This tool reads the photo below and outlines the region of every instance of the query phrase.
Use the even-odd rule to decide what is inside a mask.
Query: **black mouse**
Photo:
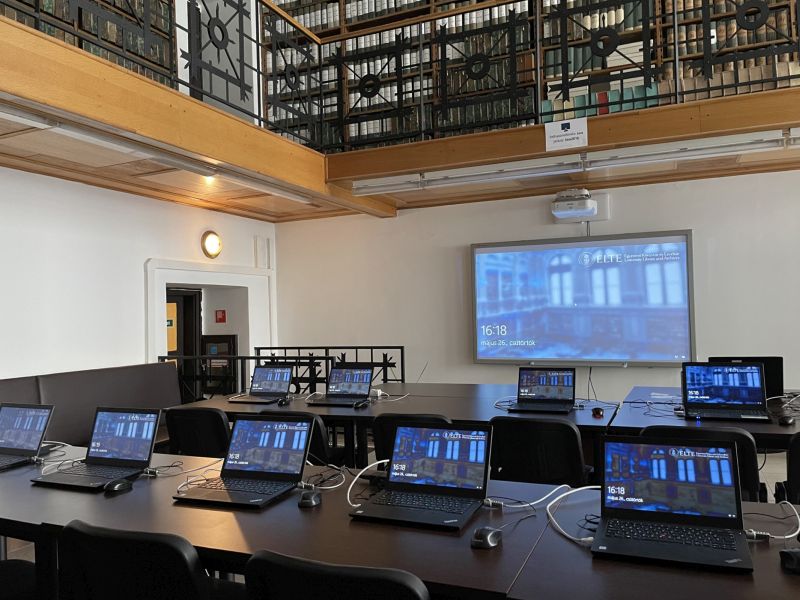
[[[322,496],[320,492],[311,490],[307,490],[302,493],[297,505],[301,508],[310,508],[315,507],[321,504],[321,500]]]
[[[779,417],[778,422],[779,425],[784,426],[790,426],[794,425],[795,421],[794,417],[789,415],[786,415]]]
[[[368,407],[370,404],[370,399],[366,399],[356,402],[353,406],[354,409],[359,409]]]
[[[596,407],[592,408],[592,414],[593,418],[602,418],[604,415],[604,409],[601,407]]]
[[[280,407],[290,405],[291,401],[288,397],[284,397],[280,399],[279,400],[277,404]]]
[[[116,479],[108,482],[104,485],[104,492],[108,494],[116,493],[131,490],[133,486],[132,481],[125,479]]]
[[[474,530],[471,540],[471,548],[488,549],[496,547],[502,542],[502,531],[501,529],[485,526]]]

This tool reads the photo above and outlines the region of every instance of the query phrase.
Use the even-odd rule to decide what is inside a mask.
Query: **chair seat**
[[[247,595],[246,587],[243,583],[239,583],[232,581],[213,578],[212,581],[212,598],[215,600],[247,600]]]
[[[0,562],[0,596],[5,600],[35,600],[36,596],[35,583],[35,564],[28,561],[20,560],[6,560]]]

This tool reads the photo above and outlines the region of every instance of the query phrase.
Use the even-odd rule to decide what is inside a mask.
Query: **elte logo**
[[[593,261],[592,254],[588,252],[583,252],[579,257],[578,261],[582,266],[587,267],[591,265]]]

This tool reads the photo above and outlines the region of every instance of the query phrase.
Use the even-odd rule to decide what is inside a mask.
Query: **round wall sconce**
[[[216,232],[208,230],[202,235],[201,242],[201,247],[203,252],[208,258],[215,259],[221,252],[222,248],[222,244],[220,236]]]

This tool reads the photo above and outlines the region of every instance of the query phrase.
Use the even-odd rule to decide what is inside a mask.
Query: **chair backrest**
[[[794,504],[800,504],[800,433],[797,433],[792,436],[787,453],[787,493],[788,495],[787,500]]]
[[[294,600],[298,598],[324,598],[328,600],[372,600],[376,598],[390,598],[394,600],[429,600],[429,593],[423,582],[413,574],[401,570],[337,565],[295,558],[262,550],[255,553],[247,563],[245,573],[248,596],[249,600]]]
[[[59,539],[58,550],[61,579],[60,597],[69,600],[143,600],[205,600],[211,597],[211,582],[202,567],[196,549],[184,539],[173,535],[121,531],[97,527],[75,520],[65,527]]]
[[[492,418],[491,479],[546,484],[566,484],[574,487],[585,485],[587,479],[580,433],[575,424],[565,419],[553,417],[543,418],[499,417]]]
[[[417,423],[452,424],[451,420],[443,415],[429,414],[408,415],[398,414],[381,414],[374,419],[372,426],[376,458],[378,460],[386,460],[391,459],[395,438],[396,431],[398,422],[409,423]]]
[[[759,502],[760,481],[759,476],[758,453],[755,440],[749,432],[741,428],[735,427],[710,427],[694,428],[657,425],[644,428],[639,434],[645,437],[658,437],[689,441],[696,440],[735,442],[737,447],[737,453],[739,469],[740,486],[742,494],[742,501]]]
[[[230,439],[230,428],[228,418],[223,410],[212,408],[177,408],[166,411],[166,421],[169,437],[170,453],[175,454],[221,458],[225,457]]]
[[[308,461],[315,465],[320,466],[331,464],[335,462],[332,456],[332,450],[329,439],[327,426],[319,415],[297,411],[284,411],[276,412],[268,410],[261,411],[261,414],[275,414],[282,417],[289,416],[295,416],[305,418],[311,418],[313,422],[313,429],[309,452]]]
[[[40,404],[39,386],[36,376],[0,380],[0,403]]]

